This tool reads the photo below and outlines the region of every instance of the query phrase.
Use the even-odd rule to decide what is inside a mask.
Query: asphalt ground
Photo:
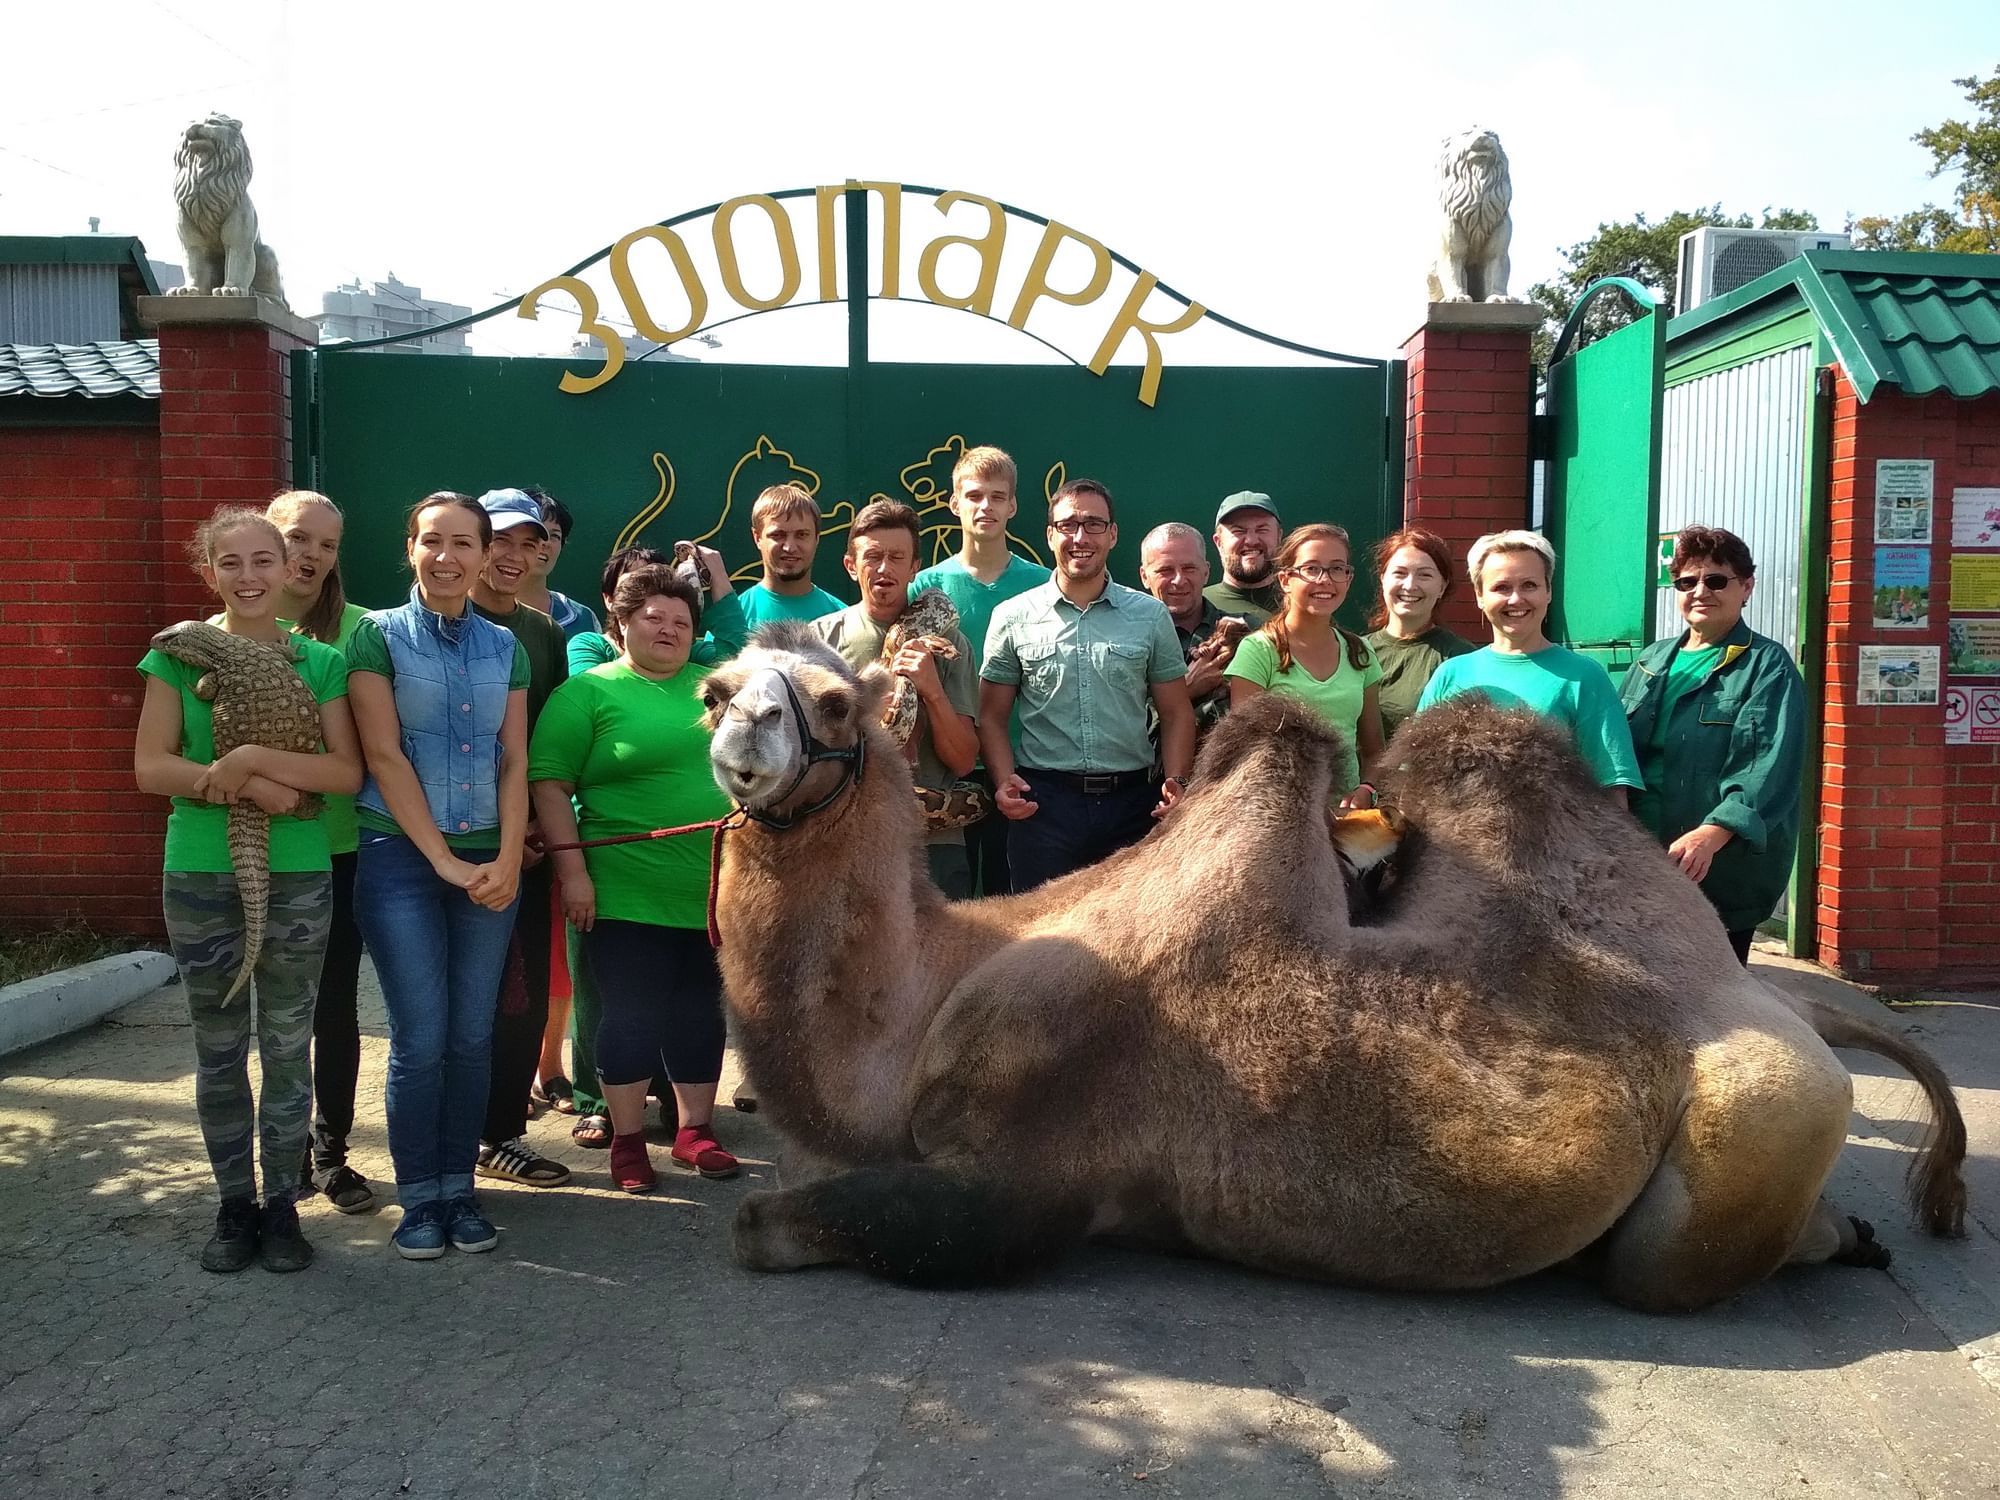
[[[950,1294],[907,1292],[842,1270],[755,1276],[730,1260],[726,1227],[739,1196],[771,1179],[777,1140],[760,1117],[722,1112],[719,1134],[746,1162],[735,1182],[668,1176],[650,1199],[612,1192],[603,1154],[572,1147],[566,1117],[544,1115],[530,1134],[577,1173],[567,1189],[481,1188],[504,1239],[496,1253],[408,1264],[387,1249],[397,1209],[346,1219],[315,1199],[302,1212],[319,1259],[302,1275],[205,1275],[194,1261],[215,1205],[192,1109],[192,1045],[178,989],[163,989],[86,1031],[0,1061],[0,1496],[270,1497],[981,1496],[2000,1496],[2000,1004],[1972,995],[1890,1011],[1846,985],[1760,959],[1760,969],[1906,1028],[1953,1073],[1974,1135],[1972,1233],[1959,1242],[1926,1239],[1898,1203],[1899,1178],[1923,1118],[1922,1095],[1880,1059],[1853,1055],[1859,1110],[1831,1191],[1874,1224],[1897,1258],[1888,1273],[1829,1267],[1787,1271],[1722,1307],[1684,1318],[1630,1314],[1558,1274],[1471,1296],[1391,1295],[1290,1281],[1221,1265],[1094,1248],[1024,1289]],[[364,996],[365,1051],[355,1161],[390,1196],[380,1094],[386,1051],[380,1005]]]

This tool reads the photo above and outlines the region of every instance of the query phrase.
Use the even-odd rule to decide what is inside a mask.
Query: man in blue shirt
[[[1111,495],[1094,480],[1073,480],[1051,500],[1048,539],[1057,562],[1053,578],[998,607],[986,638],[978,725],[983,754],[995,781],[997,807],[1010,820],[1009,857],[1015,891],[1023,891],[1096,861],[1143,838],[1154,816],[1178,799],[1192,764],[1196,723],[1185,685],[1186,664],[1171,618],[1157,599],[1109,580],[1106,564],[1117,539]],[[1154,748],[1148,733],[1148,704],[1157,709],[1163,781],[1153,776]],[[1018,765],[1006,726],[1018,701],[1022,749]]]

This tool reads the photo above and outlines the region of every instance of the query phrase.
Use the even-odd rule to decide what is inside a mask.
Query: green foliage
[[[0,934],[0,987],[74,966],[137,946],[132,940],[102,936],[80,922],[70,920],[52,927],[20,929]]]
[[[1968,77],[1954,80],[1977,111],[1972,120],[1947,120],[1935,127],[1917,131],[1912,139],[1932,153],[1931,177],[1954,171],[1961,174],[1956,210],[1931,204],[1899,215],[1868,215],[1853,220],[1848,227],[1858,248],[1966,253],[2000,253],[2000,66],[1990,78]]]
[[[1628,221],[1600,224],[1595,235],[1563,251],[1565,266],[1552,281],[1535,284],[1528,293],[1549,315],[1534,339],[1534,360],[1545,368],[1555,341],[1586,287],[1609,276],[1626,276],[1650,288],[1664,305],[1672,307],[1677,283],[1677,254],[1681,235],[1702,227],[1810,230],[1820,227],[1812,213],[1791,209],[1765,209],[1757,219],[1747,214],[1726,215],[1719,204],[1693,210],[1677,210],[1655,223],[1641,212]],[[1623,298],[1603,297],[1591,306],[1582,340],[1589,342],[1631,322],[1636,313]]]

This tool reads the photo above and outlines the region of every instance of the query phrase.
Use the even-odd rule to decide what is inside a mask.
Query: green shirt
[[[1050,570],[1011,553],[1006,567],[991,584],[981,582],[969,570],[958,555],[918,573],[908,589],[912,598],[927,588],[936,588],[945,593],[960,616],[961,629],[973,648],[973,669],[976,675],[985,660],[986,636],[997,607],[1036,586],[1050,582]]]
[[[358,825],[354,795],[329,793],[322,796],[323,806],[320,821],[326,832],[330,853],[337,855],[352,853],[358,849]],[[336,640],[330,644],[344,656],[358,623],[368,611],[352,601],[347,601],[343,607]],[[297,634],[304,633],[296,623],[281,620],[280,624]]]
[[[1169,613],[1154,597],[1106,580],[1103,593],[1086,607],[1071,603],[1052,580],[1002,604],[993,614],[981,676],[988,681],[1016,686],[1021,728],[1019,764],[1034,768],[1075,773],[1121,773],[1150,767],[1155,755],[1147,733],[1151,685],[1185,679],[1186,663]]]
[[[698,689],[709,669],[690,665],[664,681],[650,679],[615,661],[565,681],[550,697],[530,744],[529,780],[557,780],[574,786],[581,839],[586,840],[701,822],[728,814],[731,805],[714,781]],[[583,850],[596,895],[598,917],[686,929],[706,928],[712,839],[706,832]]]
[[[518,602],[513,610],[504,615],[493,612],[473,601],[467,601],[481,617],[510,631],[526,651],[530,669],[526,703],[528,733],[532,734],[544,705],[553,691],[568,675],[567,638],[549,615]]]
[[[813,629],[855,669],[880,659],[888,628],[872,620],[864,606],[858,604],[813,622]],[[938,656],[933,659],[952,709],[967,718],[977,717],[978,678],[972,663],[972,648],[962,632],[954,631],[945,637],[957,653],[955,657]],[[919,786],[940,791],[948,790],[956,778],[935,753],[928,711],[921,708],[911,742],[915,746],[914,779]],[[963,844],[965,831],[958,827],[934,835],[927,841],[934,844]]]
[[[1720,643],[1706,648],[1680,648],[1668,664],[1652,728],[1641,759],[1645,788],[1634,797],[1632,812],[1658,838],[1662,829],[1662,797],[1666,776],[1666,757],[1662,754],[1667,744],[1670,723],[1676,704],[1690,692],[1702,686],[1710,672],[1722,661],[1723,647]]]
[[[349,672],[366,671],[379,675],[393,683],[395,672],[391,656],[378,626],[364,619],[360,621],[349,637],[346,654]],[[456,849],[489,849],[494,844],[497,828],[469,830],[463,833],[442,833],[446,846]],[[526,648],[517,633],[509,680],[509,692],[530,687],[532,669]],[[357,825],[372,832],[399,835],[403,832],[394,819],[357,808]]]
[[[1323,680],[1314,676],[1295,658],[1290,668],[1280,670],[1276,643],[1261,629],[1242,640],[1225,670],[1225,676],[1244,679],[1270,691],[1292,697],[1310,706],[1342,736],[1345,748],[1344,769],[1332,792],[1341,797],[1359,785],[1358,727],[1365,704],[1366,688],[1382,680],[1383,670],[1370,650],[1366,667],[1356,668],[1349,659],[1344,638],[1335,672]]]
[[[1398,638],[1381,629],[1365,637],[1381,666],[1382,674],[1377,697],[1385,735],[1392,735],[1402,722],[1416,712],[1419,701],[1433,674],[1444,661],[1477,650],[1472,643],[1443,628],[1437,626],[1413,638]]]
[[[774,594],[761,582],[737,593],[746,633],[752,632],[766,624],[781,621],[808,622],[844,608],[844,600],[816,586],[800,597]]]
[[[1482,692],[1500,707],[1525,707],[1563,724],[1571,731],[1576,747],[1602,786],[1644,787],[1623,707],[1605,669],[1591,658],[1553,644],[1531,654],[1501,653],[1488,646],[1442,662],[1421,696],[1418,709],[1473,691]]]
[[[706,634],[692,645],[689,656],[690,663],[707,667],[718,665],[741,651],[746,635],[739,596],[733,592],[713,601],[701,614]],[[596,630],[570,635],[567,647],[568,675],[577,676],[593,667],[618,659],[621,651],[606,636]]]
[[[1262,625],[1282,606],[1281,588],[1275,580],[1269,584],[1246,592],[1225,581],[1208,586],[1202,596],[1223,614],[1245,618],[1253,629]]]
[[[174,796],[168,821],[163,869],[168,872],[231,873],[232,867],[227,844],[228,805]],[[154,649],[142,658],[137,670],[177,689],[182,711],[180,755],[191,762],[207,766],[215,760],[211,705],[195,696],[193,687],[206,671]],[[268,842],[269,869],[278,873],[330,871],[329,835],[321,820],[276,815],[270,819]],[[292,638],[295,666],[319,704],[346,696],[347,664],[335,648],[310,639]]]

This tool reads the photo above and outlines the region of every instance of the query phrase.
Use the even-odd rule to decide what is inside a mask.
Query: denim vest
[[[517,645],[513,633],[478,616],[469,606],[459,618],[442,617],[422,605],[414,588],[406,606],[368,614],[385,641],[394,673],[392,685],[403,751],[422,786],[438,831],[453,836],[499,827],[498,783],[502,728]],[[357,799],[357,806],[384,817],[393,817],[372,772]]]

